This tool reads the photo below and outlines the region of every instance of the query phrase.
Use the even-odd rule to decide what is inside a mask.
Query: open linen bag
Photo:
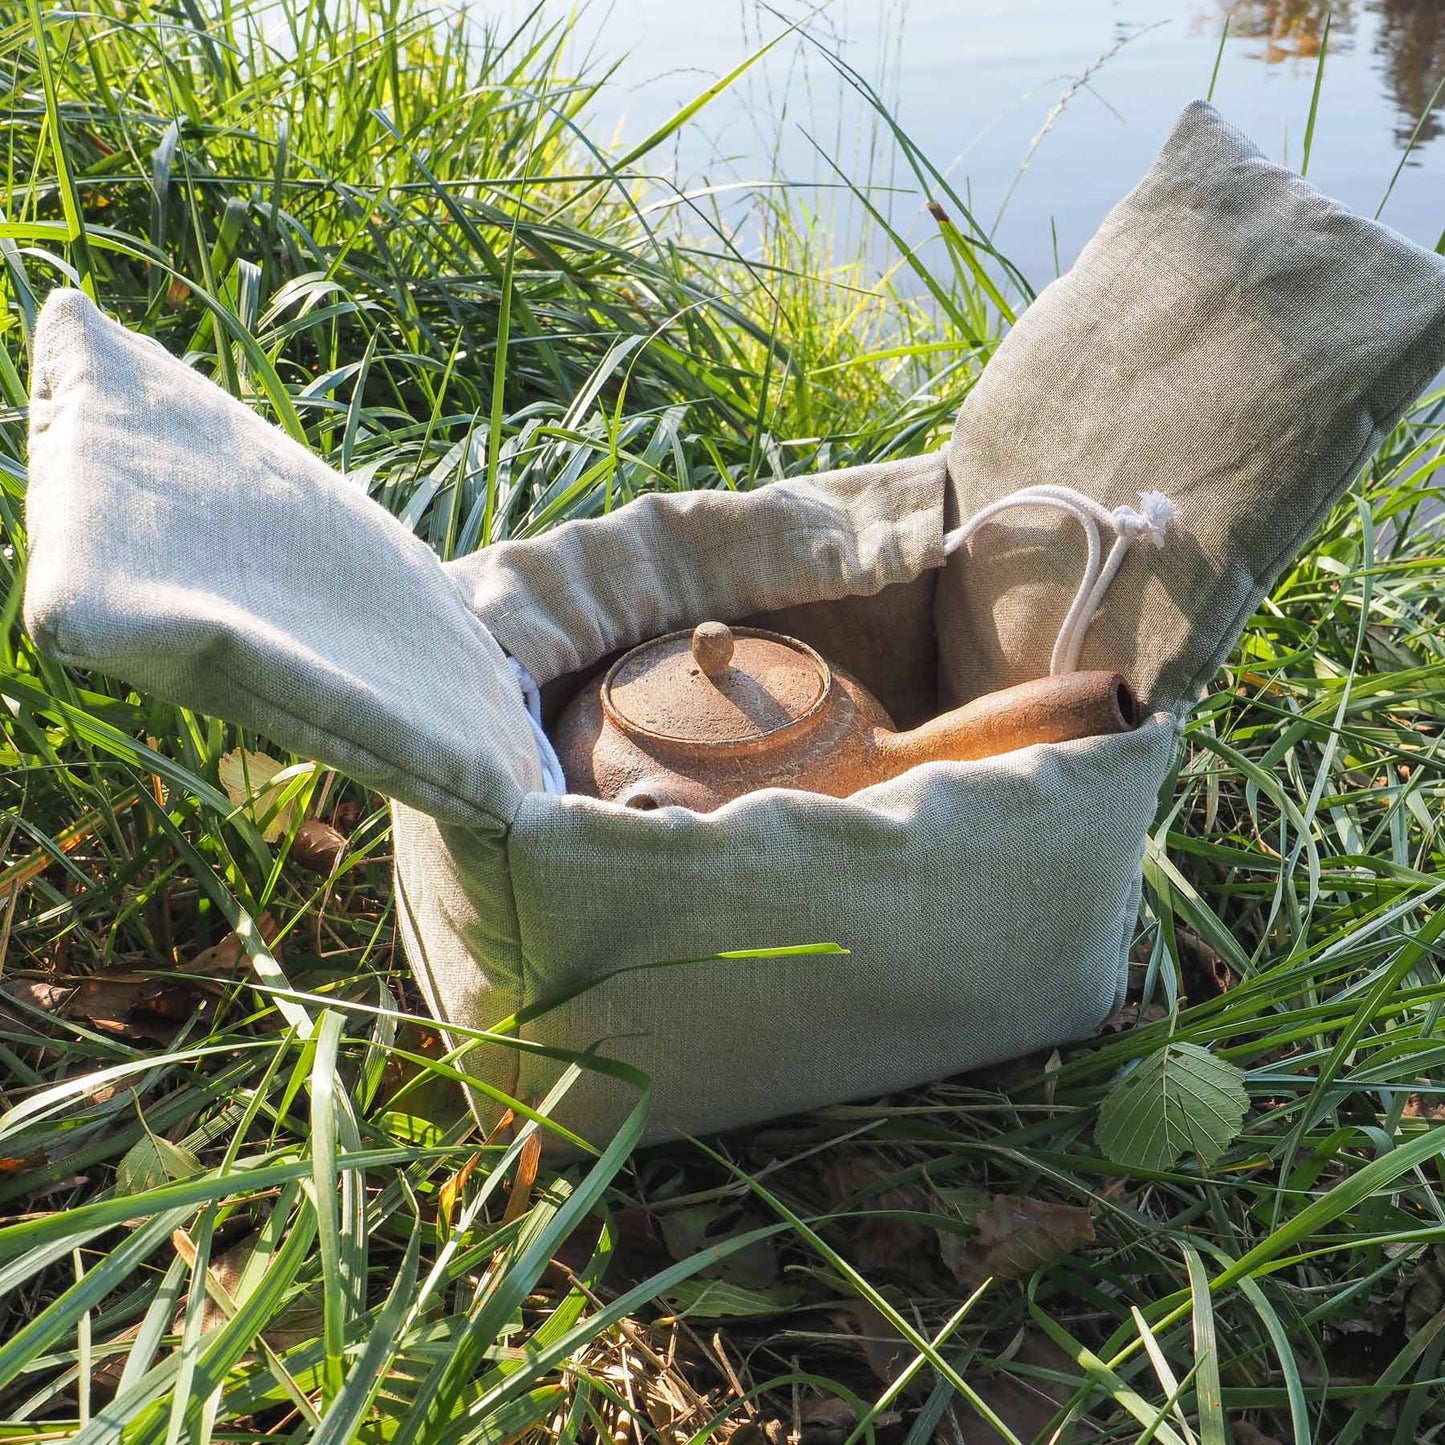
[[[1204,103],[1187,108],[1147,177],[1111,214],[1072,270],[1035,300],[990,361],[943,452],[731,492],[660,495],[447,565],[349,482],[150,341],[125,332],[76,291],[53,293],[35,334],[26,622],[49,653],[248,726],[393,798],[398,912],[408,957],[439,1020],[478,1028],[602,974],[607,981],[524,1025],[524,1037],[575,1051],[596,1044],[655,1080],[650,1138],[710,1130],[901,1087],[1091,1034],[1120,1003],[1139,898],[1141,854],[1185,716],[1273,579],[1445,359],[1445,263],[1272,165]],[[799,636],[867,682],[904,726],[984,691],[1043,673],[1085,562],[1077,519],[1033,504],[994,515],[945,559],[944,534],[1021,487],[1065,485],[1116,509],[1157,488],[1177,507],[1164,546],[1131,546],[1085,639],[1080,665],[1124,671],[1150,714],[1133,734],[1025,749],[984,762],[927,764],[844,800],[771,788],[702,816],[675,807],[646,812],[546,790],[512,658],[557,702],[617,650],[706,618],[756,621]],[[533,1053],[484,1044],[466,1063],[493,1090],[535,1102],[560,1066]],[[569,1126],[600,1140],[633,1102],[627,1086],[587,1073],[556,1111]],[[634,966],[828,940],[847,954]]]

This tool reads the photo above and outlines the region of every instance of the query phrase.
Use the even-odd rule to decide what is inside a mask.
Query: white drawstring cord
[[[1083,577],[1062,624],[1051,656],[1050,673],[1056,676],[1076,670],[1087,631],[1131,545],[1140,538],[1147,537],[1160,549],[1164,546],[1168,527],[1177,510],[1175,504],[1159,491],[1141,491],[1139,509],[1124,504],[1110,511],[1095,499],[1068,487],[1048,483],[1022,488],[981,509],[968,522],[944,536],[943,551],[946,557],[958,549],[988,520],[1010,507],[1027,505],[1056,507],[1079,521],[1085,532],[1087,552]],[[1114,542],[1106,558],[1101,553],[1100,526],[1114,532]]]
[[[542,725],[540,692],[538,684],[527,669],[514,656],[507,658],[521,692],[538,751],[545,792],[560,795],[567,791],[565,777],[556,752]]]

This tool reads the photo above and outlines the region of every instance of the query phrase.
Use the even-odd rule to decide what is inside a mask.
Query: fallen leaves
[[[1019,1441],[1031,1441],[1041,1436],[1057,1413],[1075,1393],[1072,1385],[1040,1377],[1046,1372],[1069,1378],[1078,1372],[1071,1358],[1043,1333],[1030,1327],[1009,1351],[1008,1362],[1028,1367],[1038,1375],[999,1369],[972,1382],[980,1398]],[[1007,1439],[964,1401],[955,1397],[951,1409],[958,1435],[969,1445],[990,1445]]]
[[[130,1196],[144,1193],[201,1172],[202,1163],[191,1150],[145,1130],[141,1137],[121,1159],[116,1168],[115,1190],[116,1196]]]
[[[78,979],[16,977],[0,982],[0,1010],[7,999],[19,1007],[4,1011],[27,1025],[26,1015],[35,1012],[76,1021],[100,1033],[136,1044],[169,1045],[187,1021],[204,1019],[212,1005],[206,991],[216,987],[184,978],[121,971],[98,973]],[[224,976],[236,973],[247,956],[241,939],[233,932],[180,966],[185,973]],[[269,946],[280,932],[273,916],[266,912],[256,922],[261,936]]]
[[[969,1369],[968,1377],[978,1395],[1019,1441],[1038,1438],[1061,1407],[1073,1396],[1078,1369],[1072,1359],[1042,1332],[1028,1326],[1009,1347],[1001,1363],[1022,1368]],[[862,1300],[853,1302],[851,1318],[834,1314],[837,1324],[855,1324],[862,1331],[858,1338],[871,1370],[881,1385],[892,1386],[915,1357],[915,1350],[873,1306]],[[934,1434],[935,1440],[961,1439],[969,1445],[982,1445],[1007,1438],[990,1426],[968,1402],[956,1397],[949,1408],[955,1429]]]
[[[206,1294],[201,1325],[202,1332],[214,1330],[233,1317],[240,1307],[237,1297],[243,1288],[246,1271],[261,1235],[253,1231],[212,1259],[206,1271]],[[319,1302],[319,1288],[313,1283],[273,1315],[260,1337],[263,1350],[280,1352],[314,1339],[322,1324],[322,1308]],[[193,1270],[198,1258],[195,1244],[184,1229],[176,1229],[171,1238],[176,1252]],[[178,1333],[184,1325],[185,1306],[182,1302],[173,1317],[172,1328]]]
[[[1161,1005],[1152,1003],[1142,1008],[1137,1002],[1128,1002],[1102,1026],[1100,1033],[1106,1036],[1124,1032],[1130,1029],[1157,1022],[1169,1016],[1167,1010]]]
[[[857,1410],[848,1402],[834,1395],[811,1393],[801,1401],[798,1414],[799,1432],[805,1442],[817,1441],[819,1445],[842,1445],[858,1418]]]
[[[302,822],[292,843],[289,854],[290,861],[305,870],[325,876],[334,872],[347,846],[347,839],[339,830],[320,820],[312,818]]]
[[[935,1230],[942,1259],[953,1279],[970,1295],[987,1281],[1015,1281],[1097,1242],[1090,1208],[1050,1200],[964,1188],[936,1190],[929,1213],[954,1220],[953,1226]],[[970,1373],[971,1380],[986,1403],[1019,1439],[1033,1439],[1073,1394],[1072,1386],[1032,1377],[1048,1371],[1071,1378],[1078,1373],[1069,1357],[1048,1339],[1028,1329],[1008,1352],[1009,1361],[1028,1367],[1021,1372]],[[829,1317],[856,1342],[873,1375],[885,1386],[892,1386],[915,1358],[916,1351],[880,1310],[867,1300],[856,1299],[843,1311],[833,1311]],[[969,1442],[1002,1439],[968,1405],[957,1400],[953,1408],[959,1435]]]
[[[867,1300],[858,1299],[851,1302],[846,1311],[835,1311],[829,1316],[838,1327],[856,1339],[865,1360],[875,1377],[884,1385],[892,1385],[913,1358],[914,1348],[896,1329],[883,1313]]]
[[[236,972],[243,964],[247,956],[244,943],[235,932],[230,932],[217,944],[195,956],[185,967],[186,972],[214,975],[227,975]],[[266,911],[257,920],[257,929],[266,945],[271,948],[280,930],[273,915]]]
[[[663,1241],[670,1258],[675,1261],[686,1260],[746,1229],[756,1222],[733,1208],[721,1208],[716,1205],[699,1205],[663,1213],[659,1221]],[[762,1290],[776,1281],[780,1271],[775,1241],[763,1238],[731,1254],[718,1266],[727,1280],[746,1288]]]
[[[1228,962],[1198,935],[1187,929],[1179,928],[1176,932],[1183,992],[1190,1002],[1198,1003],[1214,999],[1231,990],[1238,984],[1238,978]]]
[[[287,764],[262,753],[237,748],[223,755],[218,764],[218,775],[223,788],[235,807],[243,808],[257,824],[264,842],[275,843],[291,830],[297,803],[295,796],[288,796],[292,782],[315,764]],[[327,876],[335,871],[347,847],[347,836],[340,828],[315,817],[302,820],[289,847],[289,860],[303,870]],[[337,821],[348,821],[352,815],[337,808]]]
[[[1445,1103],[1438,1094],[1432,1094],[1428,1097],[1414,1092],[1407,1099],[1403,1114],[1407,1118],[1425,1119],[1434,1122],[1445,1122]]]
[[[331,825],[344,836],[348,837],[356,831],[365,815],[365,810],[360,803],[352,800],[339,802],[331,813]]]
[[[971,1293],[989,1279],[1016,1281],[1057,1259],[1094,1243],[1096,1238],[1090,1210],[1084,1207],[1031,1198],[998,1194],[976,1215],[977,1233],[960,1248],[955,1242],[959,1236],[939,1231],[945,1262],[965,1289]]]
[[[1412,1338],[1420,1334],[1431,1320],[1445,1307],[1445,1251],[1437,1246],[1422,1258],[1401,1286],[1403,1297],[1403,1318],[1406,1331]]]
[[[127,974],[99,975],[73,981],[50,981],[15,978],[0,985],[0,995],[34,1010],[81,1022],[102,1033],[134,1042],[165,1044],[173,1040],[183,1023],[203,1012],[208,1003],[183,981],[155,979],[152,975]]]
[[[747,1422],[734,1431],[728,1445],[844,1445],[858,1419],[858,1413],[854,1406],[835,1396],[810,1391],[797,1401],[793,1419],[789,1421],[776,1416]],[[897,1412],[889,1412],[873,1421],[875,1430],[897,1426],[901,1418]]]
[[[245,810],[256,823],[265,842],[273,843],[289,830],[295,808],[295,798],[285,798],[287,783],[296,775],[294,766],[261,753],[237,747],[222,756],[218,763],[218,775],[222,787],[234,806]]]
[[[921,1218],[900,1216],[926,1216],[934,1210],[935,1198],[930,1188],[898,1173],[882,1160],[870,1154],[858,1153],[825,1160],[820,1164],[817,1177],[827,1209],[848,1212],[843,1215],[847,1257],[866,1277],[884,1276],[912,1280],[928,1273],[933,1231]],[[862,1211],[857,1218],[848,1217],[852,1210]]]
[[[1171,1043],[1147,1056],[1114,1084],[1101,1107],[1096,1132],[1097,1143],[1108,1158],[1121,1166],[1156,1172],[1167,1170],[1186,1154],[1192,1154],[1206,1167],[1214,1163],[1239,1133],[1249,1102],[1241,1070],[1195,1043]]]
[[[673,1315],[701,1320],[717,1320],[759,1318],[784,1313],[800,1303],[802,1290],[779,1282],[780,1266],[774,1240],[764,1238],[725,1256],[667,1291],[664,1302]],[[630,1253],[646,1270],[659,1266],[655,1248],[660,1242],[669,1261],[684,1261],[709,1252],[721,1243],[755,1226],[760,1221],[734,1204],[718,1200],[663,1212],[654,1218],[643,1217],[629,1222]],[[654,1257],[652,1265],[642,1264],[650,1253]]]
[[[1231,1428],[1234,1438],[1235,1445],[1282,1445],[1276,1437],[1267,1434],[1257,1426],[1246,1420],[1238,1419],[1231,1422]]]

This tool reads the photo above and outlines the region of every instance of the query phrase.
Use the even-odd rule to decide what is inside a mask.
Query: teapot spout
[[[1141,721],[1139,704],[1129,683],[1118,673],[1091,671],[1041,678],[983,695],[910,731],[897,734],[881,728],[874,731],[870,745],[872,782],[881,782],[925,762],[978,760],[1028,746],[1132,731]]]

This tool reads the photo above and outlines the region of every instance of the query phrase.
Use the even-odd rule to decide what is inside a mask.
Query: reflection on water
[[[1376,0],[1372,7],[1380,17],[1380,29],[1375,49],[1383,58],[1386,78],[1402,115],[1395,132],[1400,143],[1407,143],[1422,115],[1426,117],[1419,133],[1419,141],[1432,139],[1441,132],[1441,84],[1445,77],[1445,17],[1439,0]]]
[[[1445,219],[1445,109],[1435,106],[1434,88],[1445,71],[1445,0],[832,0],[820,10],[815,0],[540,0],[548,19],[582,8],[581,53],[624,60],[598,94],[594,129],[605,136],[620,126],[624,146],[652,133],[798,19],[818,43],[784,38],[654,153],[652,162],[706,200],[740,216],[760,194],[748,184],[761,176],[782,177],[816,213],[819,240],[847,258],[858,233],[840,173],[869,185],[897,228],[911,239],[934,234],[885,126],[819,55],[817,45],[838,49],[894,111],[913,145],[945,171],[1005,253],[1037,287],[1070,264],[1109,210],[1146,169],[1184,101],[1213,87],[1215,104],[1274,161],[1299,166],[1326,17],[1334,14],[1319,119],[1312,141],[1310,179],[1320,190],[1367,217],[1383,207],[1386,222],[1421,245],[1436,247]],[[472,10],[520,21],[539,0],[488,0]],[[1397,178],[1402,151],[1422,113],[1427,121]],[[1231,36],[1218,54],[1224,22]]]
[[[1443,129],[1441,117],[1442,82],[1445,78],[1445,4],[1440,0],[1365,0],[1364,8],[1378,18],[1373,50],[1380,57],[1385,82],[1400,113],[1395,129],[1397,143],[1406,145],[1420,124],[1416,144],[1435,138]],[[1232,36],[1258,42],[1252,54],[1269,65],[1317,63],[1327,16],[1331,15],[1330,50],[1349,48],[1355,42],[1357,0],[1214,0],[1212,12],[1200,17],[1219,26],[1227,17]]]
[[[1356,24],[1352,0],[1215,0],[1215,20],[1228,19],[1232,36],[1260,42],[1259,48],[1251,53],[1269,65],[1306,60],[1313,64],[1318,56],[1327,16],[1333,12],[1330,34],[1331,51],[1351,44]]]

